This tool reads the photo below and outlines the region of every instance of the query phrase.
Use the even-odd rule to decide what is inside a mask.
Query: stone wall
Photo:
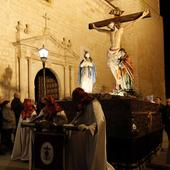
[[[115,86],[115,80],[107,66],[106,55],[109,44],[109,39],[106,35],[98,33],[97,31],[88,29],[88,23],[114,17],[108,13],[112,8],[102,0],[52,0],[48,1],[44,0],[14,0],[12,1],[1,1],[0,12],[1,20],[0,25],[1,29],[0,34],[0,58],[1,62],[0,73],[0,95],[11,98],[15,90],[20,90],[22,94],[22,99],[26,97],[34,98],[34,79],[37,73],[42,67],[38,54],[37,48],[41,48],[44,39],[36,38],[42,35],[45,21],[42,16],[46,13],[50,19],[47,20],[48,36],[46,46],[51,52],[48,58],[47,67],[51,69],[59,80],[60,84],[60,99],[70,95],[72,90],[78,86],[77,75],[78,69],[78,65],[82,57],[83,51],[85,49],[89,50],[96,65],[97,75],[97,81],[94,87],[94,92],[100,92],[104,88],[105,92],[110,92]],[[159,13],[159,0],[148,0],[115,0],[111,2],[124,11],[123,15],[140,12],[146,9],[150,10],[151,14],[150,18],[143,19],[129,29],[125,31],[122,41],[122,47],[125,48],[132,60],[135,71],[135,88],[144,96],[152,94],[158,96],[165,97],[164,68],[163,33],[163,20]],[[58,47],[63,41],[64,37],[66,42],[71,41],[68,54],[65,54],[64,47]],[[20,67],[20,76],[22,76],[22,82],[19,76],[18,63],[20,57],[23,63]],[[28,75],[28,57],[30,61],[32,71]],[[67,72],[67,67],[71,68],[71,73]],[[72,75],[71,84],[69,78],[68,74]],[[27,44],[22,45],[19,40]],[[53,38],[49,42],[49,37]],[[19,29],[18,27],[19,20]],[[64,55],[65,59],[63,60]]]

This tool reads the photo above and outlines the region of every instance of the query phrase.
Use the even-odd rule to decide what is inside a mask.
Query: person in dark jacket
[[[159,111],[161,115],[162,120],[163,122],[163,115],[162,115],[164,111],[165,106],[166,105],[162,104],[162,102],[161,98],[157,96],[156,98],[155,96],[154,103],[155,103],[159,105]]]
[[[2,110],[2,106],[0,103],[0,135],[2,139],[2,125],[3,121]],[[0,139],[0,155],[5,154],[4,145],[3,147],[2,142]],[[0,102],[2,98],[3,97],[0,97]]]
[[[1,136],[2,124],[3,120],[2,111],[2,105],[0,103],[0,134]],[[0,102],[2,98],[3,97],[0,97]],[[0,143],[1,143],[1,142],[0,141]]]
[[[162,122],[164,125],[164,127],[168,137],[168,147],[166,162],[168,164],[170,164],[170,96],[168,99],[167,97],[166,104],[166,105],[163,111],[162,118]]]
[[[155,96],[154,103],[156,103],[159,107],[159,111],[161,118],[162,124],[163,122],[163,114],[165,106],[166,105],[162,104],[162,102],[161,97],[157,96],[156,98]],[[166,138],[164,134],[166,133],[164,127],[163,129],[162,138],[162,142],[161,151],[163,151],[165,146],[166,146]]]
[[[12,134],[13,132],[16,128],[16,122],[14,113],[11,109],[9,104],[10,102],[10,100],[5,98],[1,98],[3,99],[0,99],[0,103],[2,116],[3,117],[2,126],[1,137],[1,141],[2,145],[6,147],[6,151],[11,151],[12,147],[13,147]]]
[[[165,130],[168,136],[168,140],[170,141],[170,98],[167,98],[166,103],[166,105],[163,110],[162,117],[162,122],[165,128]]]
[[[18,123],[21,111],[23,110],[23,104],[20,99],[20,93],[16,92],[14,93],[14,97],[11,103],[11,110],[15,113],[16,123],[16,127],[18,124]]]

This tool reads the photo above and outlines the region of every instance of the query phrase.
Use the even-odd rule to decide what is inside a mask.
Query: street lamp
[[[46,94],[46,86],[45,71],[45,63],[47,59],[48,55],[48,49],[44,47],[44,43],[43,46],[43,47],[39,49],[39,55],[42,62],[43,68],[43,96],[47,95]]]

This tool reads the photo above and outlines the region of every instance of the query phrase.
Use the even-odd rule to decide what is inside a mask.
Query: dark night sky
[[[164,46],[165,62],[165,76],[166,92],[166,97],[170,97],[170,76],[168,74],[170,71],[170,50],[167,48],[170,48],[170,41],[169,43],[170,39],[170,9],[168,3],[168,1],[166,0],[160,0],[160,11],[162,18],[163,16],[164,28]]]

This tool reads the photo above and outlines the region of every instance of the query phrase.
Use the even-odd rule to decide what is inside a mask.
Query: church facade
[[[45,66],[46,84],[46,88],[47,94],[52,94],[58,99],[69,98],[74,88],[78,86],[78,65],[82,58],[85,50],[89,51],[92,57],[96,67],[96,82],[94,86],[93,92],[98,93],[106,93],[111,91],[115,86],[115,80],[107,65],[107,51],[109,47],[109,39],[108,37],[88,28],[89,23],[115,17],[108,12],[114,8],[104,0],[72,0],[68,1],[64,0],[29,0],[14,0],[12,1],[5,1],[1,2],[0,12],[1,20],[0,58],[1,62],[0,73],[0,96],[11,98],[15,91],[20,91],[22,99],[29,97],[36,100],[43,95],[43,72],[42,63],[38,51],[43,45],[48,49],[49,53]],[[126,15],[150,9],[151,17],[143,19],[138,23],[124,33],[121,46],[125,48],[131,58],[135,72],[134,71],[135,81],[135,89],[144,96],[151,95],[165,97],[164,66],[163,20],[159,12],[159,0],[150,0],[146,2],[139,0],[134,1],[130,0],[121,0],[117,1],[108,1],[124,11],[122,15]]]

